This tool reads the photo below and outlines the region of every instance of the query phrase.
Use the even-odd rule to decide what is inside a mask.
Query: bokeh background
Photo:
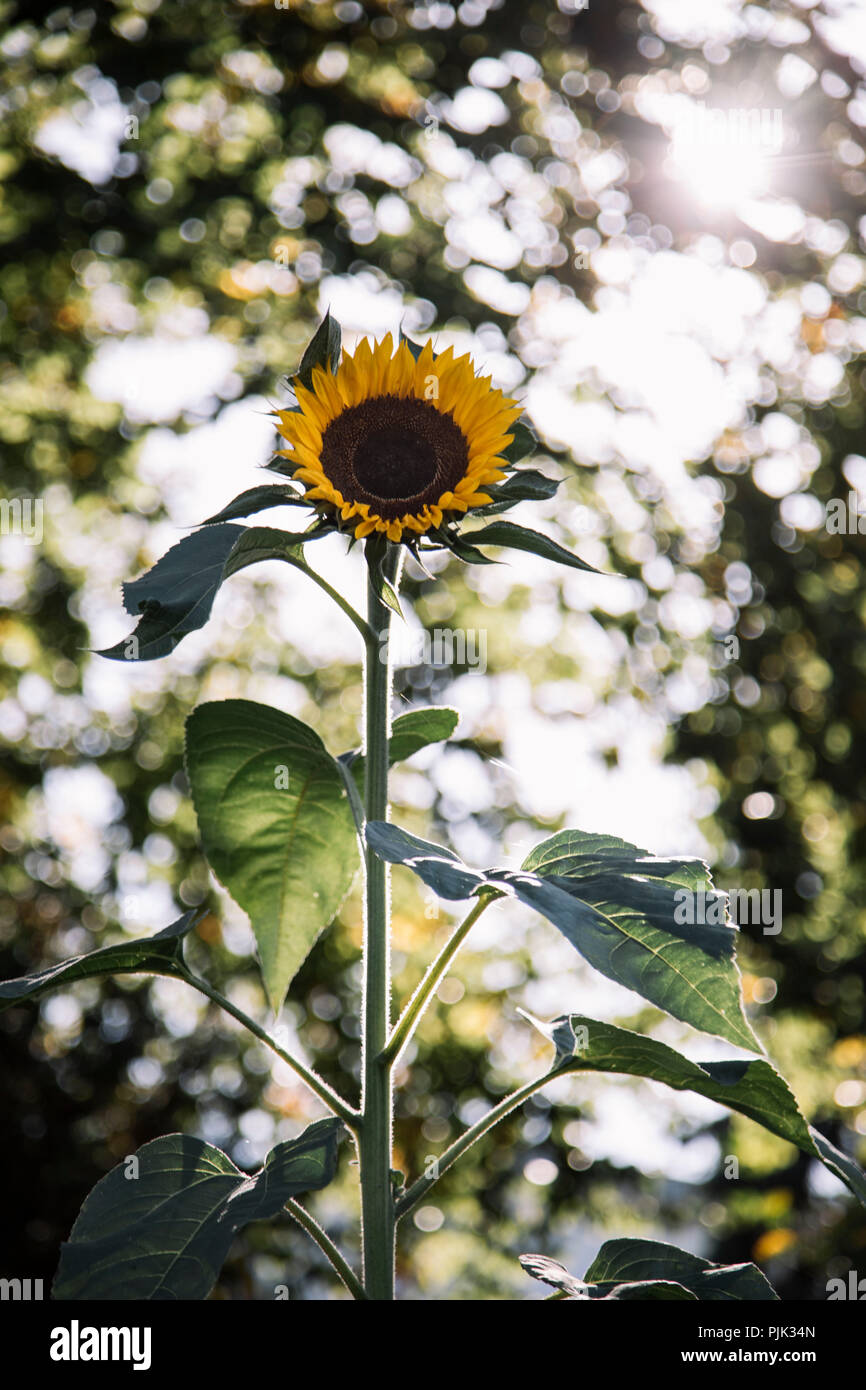
[[[325,308],[342,320],[346,345],[396,329],[470,352],[498,386],[523,398],[542,443],[541,467],[565,479],[556,500],[514,514],[619,577],[599,578],[512,553],[497,567],[437,561],[432,581],[410,563],[397,704],[454,703],[462,717],[454,744],[421,754],[394,775],[395,818],[479,864],[517,864],[535,842],[565,825],[620,834],[654,853],[705,854],[721,887],[782,890],[782,931],[743,924],[740,951],[750,1016],[810,1117],[838,1144],[866,1159],[866,829],[863,540],[855,524],[864,496],[866,14],[857,0],[621,0],[362,4],[128,0],[61,6],[4,2],[1,8],[0,496],[43,501],[45,536],[0,535],[0,975],[14,976],[125,935],[149,935],[195,904],[209,910],[189,948],[199,969],[260,1019],[266,1014],[246,920],[213,883],[201,856],[181,762],[183,717],[197,701],[238,695],[272,703],[313,723],[335,752],[355,745],[362,691],[355,630],[302,575],[269,563],[224,586],[209,624],[165,660],[133,667],[93,655],[130,631],[118,587],[261,474],[276,442],[269,414]],[[456,1167],[402,1232],[399,1287],[406,1299],[542,1298],[515,1261],[522,1250],[548,1252],[581,1274],[605,1237],[646,1234],[724,1261],[756,1259],[785,1298],[824,1299],[827,1279],[866,1268],[866,1221],[837,1181],[745,1119],[646,1082],[579,1077],[532,1099]],[[246,1168],[321,1112],[291,1073],[180,983],[137,978],[83,983],[0,1017],[2,1274],[50,1278],[80,1201],[101,1174],[148,1139],[179,1128],[221,1145]],[[700,1059],[731,1054],[592,973],[547,922],[498,904],[475,929],[400,1073],[397,1164],[413,1176],[490,1103],[546,1065],[548,1053],[515,1006],[549,1017],[571,1009],[649,1030]],[[356,891],[294,982],[281,1034],[351,1097],[358,1073],[360,913]],[[239,1238],[214,1297],[232,1299],[343,1297],[316,1249],[288,1218]],[[447,932],[450,916],[400,869],[395,874],[396,991],[403,999]],[[357,1211],[356,1173],[344,1148],[339,1180],[310,1205],[351,1251]],[[361,597],[361,560],[338,540],[317,544],[314,562],[349,595]],[[476,634],[464,664],[426,663],[420,633]],[[854,525],[841,535],[826,526],[827,502],[854,494]]]

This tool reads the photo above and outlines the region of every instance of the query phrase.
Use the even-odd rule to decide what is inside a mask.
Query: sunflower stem
[[[366,1299],[366,1292],[345,1257],[333,1241],[310,1213],[293,1197],[285,1205],[285,1209],[311,1237],[322,1251],[346,1287],[355,1299],[360,1301]]]
[[[395,1067],[429,1004],[435,991],[450,967],[451,963],[472,927],[489,904],[501,895],[497,890],[487,890],[481,894],[467,916],[454,931],[426,972],[395,1026],[386,1048],[386,1055]]]
[[[396,1205],[396,1212],[398,1220],[414,1209],[441,1176],[471,1147],[502,1119],[508,1115],[532,1095],[564,1074],[562,1068],[554,1066],[551,1070],[509,1095],[467,1130],[439,1157],[431,1174],[420,1177],[403,1194]]]
[[[375,634],[364,620],[341,594],[305,562],[303,568],[310,578],[337,604],[350,620],[362,636],[367,645],[375,638]]]
[[[205,980],[187,971],[180,978],[237,1020],[293,1070],[332,1112],[340,1118],[352,1132],[356,1132],[359,1126],[360,1114],[330,1087],[326,1081],[288,1052],[252,1018]]]
[[[390,1029],[391,977],[389,867],[365,845],[364,1016],[362,1034],[362,1115],[359,1143],[363,1253],[363,1281],[369,1300],[392,1301],[394,1297],[394,1274],[396,1218],[391,1176],[393,1099],[392,1062],[384,1053]],[[381,601],[372,568],[368,576],[368,626],[371,632],[366,641],[365,680],[365,764],[364,797],[366,820],[387,820],[389,748],[391,707],[391,671],[389,641],[391,610]],[[404,552],[400,545],[388,545],[381,572],[396,591]]]

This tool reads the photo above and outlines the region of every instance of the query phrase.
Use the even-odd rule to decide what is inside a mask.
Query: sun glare
[[[673,172],[676,179],[687,186],[692,196],[702,203],[718,207],[734,207],[745,199],[753,197],[768,189],[771,178],[770,164],[765,152],[733,144],[722,144],[705,148],[691,144],[678,146],[675,142],[672,149]]]
[[[672,177],[685,186],[696,201],[715,207],[734,207],[744,200],[769,191],[772,183],[772,161],[784,144],[781,109],[708,108],[700,104],[689,106],[669,129],[670,139],[669,169]]]

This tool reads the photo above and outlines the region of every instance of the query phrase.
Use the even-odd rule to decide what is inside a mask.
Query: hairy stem
[[[346,1287],[356,1300],[365,1300],[367,1296],[361,1283],[349,1265],[345,1257],[333,1241],[315,1219],[295,1198],[287,1200],[285,1208],[311,1237],[323,1252]]]
[[[360,633],[367,645],[376,636],[370,626],[355,610],[341,594],[320,575],[305,563],[303,567],[304,571],[325,593],[329,595],[347,616]]]
[[[465,919],[456,929],[428,969],[405,1008],[392,1033],[385,1050],[385,1056],[395,1065],[429,1004],[435,991],[470,930],[490,902],[502,895],[495,891],[490,891],[481,894]]]
[[[345,1101],[321,1078],[285,1050],[257,1023],[207,982],[189,973],[185,978],[188,983],[240,1022],[255,1036],[266,1045],[292,1069],[333,1113],[339,1117],[353,1133],[358,1132],[360,1113]]]
[[[364,1014],[362,1036],[362,1118],[359,1145],[361,1184],[364,1282],[368,1298],[379,1301],[393,1301],[396,1224],[391,1175],[393,1094],[390,1061],[383,1055],[390,1028],[391,964],[390,960],[389,867],[365,845]],[[368,625],[372,633],[366,644],[365,677],[365,771],[364,794],[366,820],[387,820],[391,687],[389,640],[391,611],[380,599],[372,573],[368,578]],[[382,571],[396,591],[403,551],[397,546],[389,546]]]

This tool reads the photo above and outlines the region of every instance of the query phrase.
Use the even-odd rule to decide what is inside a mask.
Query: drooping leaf
[[[412,835],[389,823],[372,821],[367,823],[365,831],[367,841],[378,856],[390,863],[401,864],[410,869],[439,896],[447,900],[461,900],[472,896],[487,885],[485,875],[468,869],[453,852]]]
[[[532,553],[540,557],[581,570],[597,574],[603,573],[554,541],[539,533],[512,522],[498,521],[461,534],[461,540],[470,542],[474,547],[481,545],[495,545]]]
[[[556,1046],[557,1062],[564,1072],[590,1071],[644,1077],[680,1091],[690,1090],[748,1117],[812,1157],[817,1158],[866,1205],[866,1175],[853,1160],[837,1149],[807,1122],[785,1080],[765,1058],[708,1062],[693,1062],[665,1044],[631,1031],[577,1014],[563,1016],[545,1024],[528,1014],[524,1015]]]
[[[374,851],[391,862],[405,864],[443,898],[466,899],[485,885],[509,894],[549,919],[597,970],[695,1028],[722,1037],[750,1051],[763,1051],[743,1014],[740,980],[734,959],[736,929],[730,926],[687,926],[676,922],[677,892],[692,894],[712,886],[706,866],[699,860],[653,860],[631,845],[619,853],[616,872],[585,875],[570,864],[568,875],[545,876],[524,870],[471,871],[450,851],[411,836],[391,825],[371,824],[366,832]],[[578,832],[562,832],[577,838],[591,860],[610,839]],[[527,869],[543,859],[543,845],[526,860]]]
[[[256,1174],[243,1173],[222,1150],[191,1136],[172,1133],[144,1145],[137,1153],[135,1167],[127,1157],[96,1184],[84,1202],[67,1241],[63,1244],[51,1295],[56,1300],[201,1300],[210,1295],[236,1234],[251,1222],[275,1218],[289,1198],[325,1187],[335,1176],[340,1120],[324,1118],[308,1127],[298,1138],[276,1145]]]
[[[170,654],[185,635],[203,626],[209,618],[216,593],[224,577],[224,566],[227,558],[246,528],[228,523],[202,529],[186,537],[168,551],[151,570],[137,580],[123,584],[123,600],[127,613],[141,617],[134,633],[114,646],[97,653],[110,659],[137,661],[152,660]]]
[[[336,762],[313,729],[287,714],[247,700],[229,700],[199,705],[186,722],[186,765],[205,852],[216,876],[251,919],[268,996],[275,1011],[280,1008],[291,981],[321,932],[334,918],[360,865],[355,826],[345,787]]]
[[[669,859],[657,858],[638,849],[631,843],[614,836],[569,829],[557,833],[534,848],[526,858],[522,867],[547,877],[551,876],[576,879],[592,876],[605,871],[634,872],[635,858],[639,861],[641,876],[668,877],[682,869],[707,871],[703,860],[692,857]]]
[[[201,918],[201,910],[194,910],[185,914],[173,924],[150,937],[125,941],[62,961],[57,964],[26,976],[0,982],[0,1012],[24,1000],[36,1000],[53,989],[84,978],[113,974],[150,973],[184,978],[188,974],[183,960],[182,941]]]
[[[312,389],[313,367],[321,367],[327,370],[335,370],[339,362],[341,349],[341,329],[339,323],[327,312],[315,333],[303,355],[296,376],[307,389]]]
[[[205,520],[201,525],[208,526],[246,517],[260,511],[278,506],[291,505],[309,506],[304,497],[294,488],[285,484],[263,484],[249,489],[240,494],[217,513]]]
[[[714,891],[708,867],[699,859],[654,859],[643,850],[612,837],[568,829],[535,848],[523,863],[528,873],[503,875],[521,901],[545,915],[595,968],[682,1021],[752,1051],[763,1051],[744,1015],[740,977],[735,963],[736,929],[725,921],[690,925],[681,909],[690,901],[725,902],[725,896]]]

